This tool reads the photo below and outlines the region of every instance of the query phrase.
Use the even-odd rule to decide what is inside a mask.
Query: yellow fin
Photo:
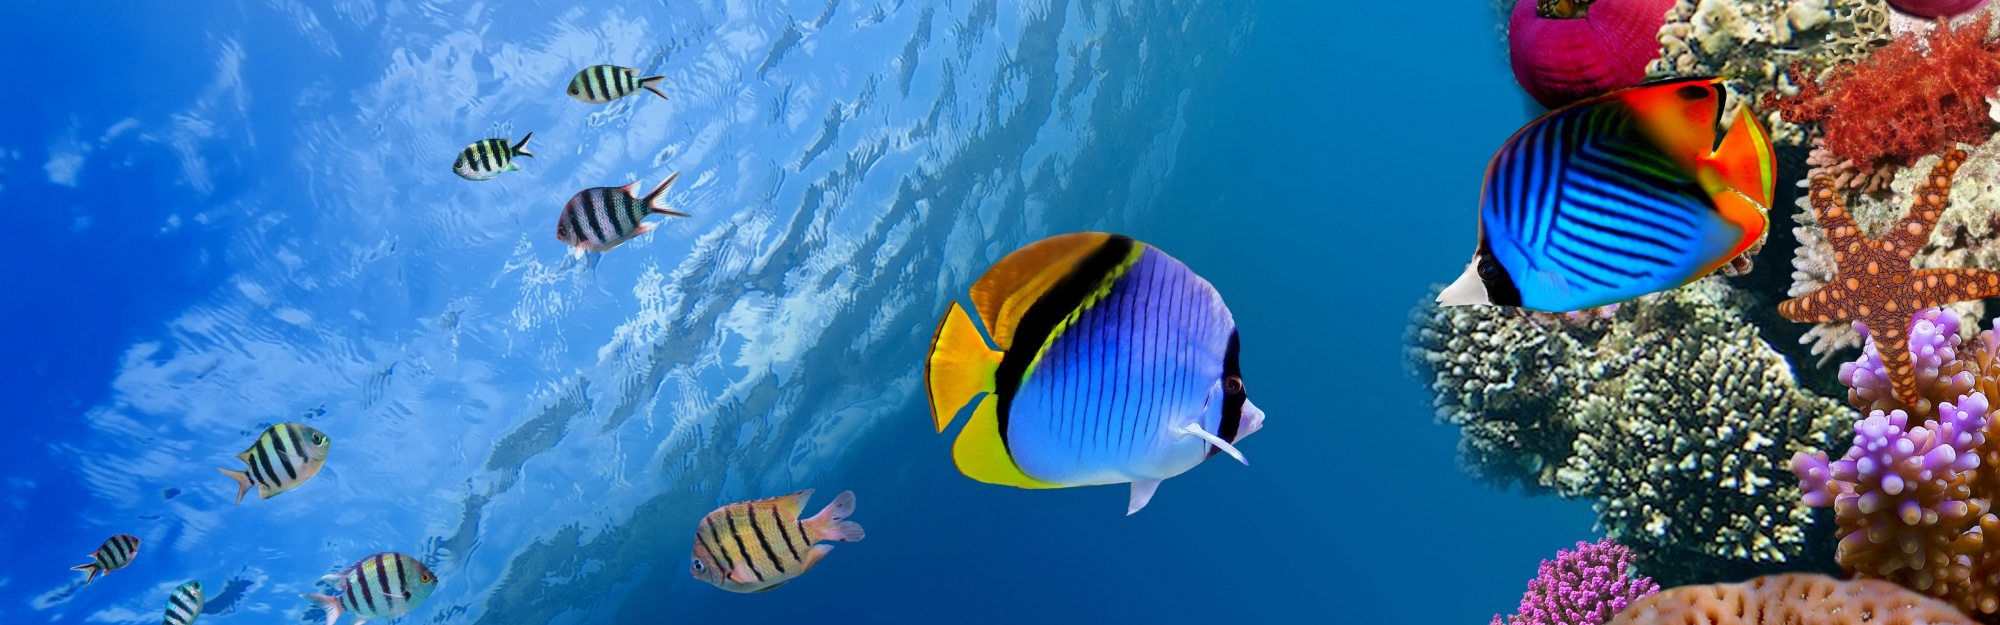
[[[799,519],[805,504],[809,499],[815,489],[805,489],[785,495],[769,499],[776,509],[787,518],[793,520]]]
[[[1007,255],[985,272],[971,289],[970,297],[995,346],[1004,351],[1011,348],[1015,326],[1030,307],[1046,292],[1074,269],[1076,265],[1105,244],[1113,236],[1107,233],[1084,232],[1053,236],[1027,245]]]
[[[1058,488],[1063,486],[1032,478],[1021,471],[1008,454],[999,432],[997,411],[998,399],[989,393],[982,398],[969,421],[959,433],[953,448],[954,462],[964,475],[982,482],[1034,489],[1047,488]]]
[[[1003,353],[991,350],[959,303],[953,302],[935,332],[925,370],[925,382],[935,426],[941,434],[962,409],[979,393],[994,391],[994,374]]]

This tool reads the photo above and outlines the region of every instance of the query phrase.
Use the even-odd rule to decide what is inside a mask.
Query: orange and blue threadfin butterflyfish
[[[1220,451],[1245,462],[1236,445],[1263,426],[1263,413],[1248,400],[1239,368],[1239,337],[1231,313],[1214,287],[1179,261],[1150,245],[1114,233],[1073,233],[1043,239],[1011,253],[987,270],[970,288],[971,312],[953,301],[934,334],[925,369],[925,382],[934,423],[940,434],[965,410],[971,414],[952,447],[954,462],[962,474],[982,482],[1033,489],[1131,483],[1128,516],[1147,505],[1161,481],[1183,473]],[[974,325],[973,313],[988,333]]]
[[[1761,242],[1768,228],[1767,208],[1774,199],[1775,156],[1769,137],[1745,104],[1725,135],[1718,127],[1728,95],[1720,77],[1657,81],[1571,104],[1533,120],[1506,141],[1489,163],[1481,192],[1478,247],[1465,272],[1436,298],[1444,306],[1491,304],[1548,312],[1570,312],[1627,301],[1643,295],[1677,288],[1716,271]]]
[[[841,492],[815,516],[803,519],[799,516],[814,490],[808,489],[778,497],[728,504],[706,515],[697,525],[689,572],[695,578],[732,592],[757,593],[772,590],[815,567],[834,547],[820,541],[857,542],[866,536],[860,524],[845,519],[855,512],[856,498],[850,490]]]

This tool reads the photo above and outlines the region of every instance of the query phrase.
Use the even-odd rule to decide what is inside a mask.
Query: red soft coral
[[[1818,124],[1824,133],[1824,147],[1835,155],[1866,169],[1908,166],[1920,157],[1948,150],[1960,143],[1980,145],[1994,132],[1987,99],[2000,85],[2000,43],[1986,40],[1991,15],[1983,15],[1973,22],[1953,30],[1942,20],[1925,36],[1905,34],[1890,45],[1873,52],[1864,62],[1836,66],[1823,81],[1813,81],[1797,62],[1790,67],[1791,82],[1800,86],[1800,93],[1790,96],[1766,93],[1763,105],[1777,108],[1786,121]]]

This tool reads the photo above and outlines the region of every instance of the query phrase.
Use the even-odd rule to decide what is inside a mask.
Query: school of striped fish
[[[1242,444],[1265,426],[1265,414],[1248,398],[1237,322],[1215,286],[1167,252],[1127,236],[1099,231],[1055,235],[1020,247],[993,264],[942,312],[922,366],[932,422],[939,434],[963,420],[950,451],[958,472],[979,482],[1031,489],[1127,484],[1126,515],[1147,508],[1164,482],[1221,453],[1247,466]],[[1479,205],[1479,246],[1464,275],[1437,297],[1445,305],[1502,305],[1557,313],[1601,306],[1684,285],[1725,265],[1763,239],[1774,186],[1774,155],[1766,133],[1746,108],[1725,134],[1718,123],[1727,93],[1713,77],[1654,82],[1560,108],[1530,123],[1503,144],[1488,166]],[[802,516],[813,489],[723,505],[696,521],[687,572],[697,580],[737,593],[763,593],[783,586],[820,565],[837,543],[863,540],[853,491],[842,491],[813,517]],[[347,613],[358,623],[402,617],[419,609],[442,582],[424,562],[403,553],[382,551],[323,577],[331,592],[301,595],[332,624]],[[689,217],[664,202],[678,171],[642,195],[641,181],[578,190],[557,214],[556,239],[582,251],[605,253],[657,228],[647,216]],[[243,469],[220,468],[237,486],[237,506],[253,487],[263,500],[306,487],[329,463],[332,438],[312,426],[288,422],[267,426],[237,457]],[[574,74],[565,91],[578,101],[601,106],[644,90],[664,98],[663,77],[616,65],[593,65]],[[465,180],[484,181],[519,169],[533,132],[518,140],[488,137],[459,151],[451,169]],[[92,552],[84,584],[134,563],[141,540],[117,533]],[[165,625],[189,625],[205,605],[200,581],[188,581],[166,597]]]

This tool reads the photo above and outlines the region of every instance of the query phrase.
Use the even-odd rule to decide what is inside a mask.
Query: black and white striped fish
[[[250,448],[236,456],[248,465],[245,471],[217,468],[223,473],[236,480],[239,486],[237,504],[253,485],[259,490],[260,499],[267,499],[297,487],[317,474],[324,465],[330,446],[328,437],[312,427],[296,423],[281,423],[266,429]]]
[[[164,616],[163,625],[189,625],[197,620],[201,613],[205,602],[202,586],[199,581],[190,581],[175,588],[169,597]]]
[[[534,157],[525,148],[532,136],[532,131],[511,146],[506,138],[491,138],[482,140],[470,145],[460,152],[453,165],[453,172],[466,179],[475,181],[488,180],[504,172],[520,170],[519,165],[513,161],[517,157]]]
[[[71,568],[73,570],[88,571],[89,575],[86,580],[86,586],[98,576],[127,566],[137,554],[140,541],[137,537],[127,534],[117,534],[106,540],[92,555],[94,561]]]
[[[568,85],[567,94],[582,102],[593,104],[604,104],[631,94],[642,88],[652,92],[664,99],[669,97],[657,87],[664,80],[665,76],[638,77],[641,70],[611,65],[595,65],[579,71]]]
[[[606,252],[653,229],[658,224],[641,222],[646,216],[657,214],[679,217],[690,217],[687,213],[668,208],[663,202],[665,192],[677,180],[679,172],[672,173],[655,189],[642,198],[636,196],[639,181],[620,187],[596,187],[577,192],[566,204],[559,218],[557,237],[563,242],[587,251]]]
[[[342,571],[322,578],[333,583],[340,595],[301,594],[327,613],[326,625],[333,625],[342,613],[352,613],[358,617],[355,625],[376,619],[391,619],[407,614],[421,606],[434,590],[438,580],[420,561],[401,553],[383,552],[365,558]]]

